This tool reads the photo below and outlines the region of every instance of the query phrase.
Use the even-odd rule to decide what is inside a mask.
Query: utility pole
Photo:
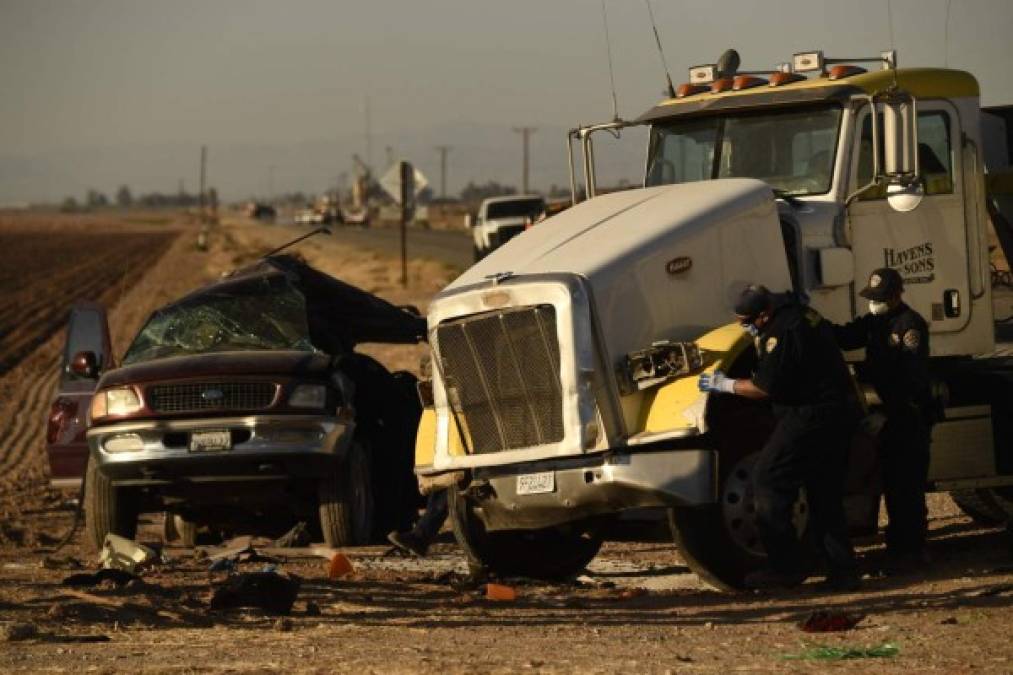
[[[202,223],[206,220],[205,209],[206,181],[206,161],[207,151],[206,146],[201,145],[199,181],[200,188],[199,197],[199,207],[200,219]]]
[[[529,143],[530,137],[537,129],[534,127],[515,127],[513,131],[522,135],[523,153],[522,184],[522,188],[521,192],[526,195],[529,191]]]
[[[440,155],[440,172],[441,177],[440,188],[440,197],[445,199],[447,195],[446,190],[447,164],[447,156],[452,147],[452,146],[443,145],[439,146],[435,146]]]

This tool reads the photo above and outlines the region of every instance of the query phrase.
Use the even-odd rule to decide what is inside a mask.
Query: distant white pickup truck
[[[475,261],[480,260],[537,221],[544,215],[546,208],[545,200],[541,196],[533,195],[514,195],[487,199],[482,202],[472,227],[474,242]]]

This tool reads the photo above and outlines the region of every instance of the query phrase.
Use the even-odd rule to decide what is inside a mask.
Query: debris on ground
[[[118,588],[122,587],[135,580],[139,580],[139,577],[129,572],[115,568],[105,568],[93,573],[81,573],[73,574],[63,579],[62,585],[70,587],[91,587],[96,586],[108,581]]]
[[[35,624],[22,622],[10,624],[4,628],[4,639],[9,642],[21,641],[33,639],[38,636],[38,629]]]
[[[106,535],[99,559],[100,564],[105,568],[115,568],[134,574],[159,560],[159,557],[153,549],[121,536],[110,533]]]
[[[797,654],[784,655],[783,658],[789,660],[844,660],[874,658],[889,658],[896,657],[900,652],[899,647],[892,643],[887,642],[875,646],[861,647],[814,645]]]
[[[809,614],[806,618],[799,622],[798,627],[805,632],[816,633],[834,632],[851,630],[865,618],[864,614],[839,611],[818,610]]]
[[[328,577],[333,580],[351,574],[354,570],[352,563],[343,553],[337,552],[330,559],[327,566],[328,573]]]
[[[322,613],[320,608],[318,604],[311,600],[306,602],[305,609],[305,616],[320,616]]]
[[[233,573],[239,564],[256,562],[271,563],[275,564],[279,562],[278,559],[260,554],[252,545],[252,538],[248,536],[243,536],[230,541],[224,549],[210,555],[205,555],[204,559],[210,561],[208,569],[212,572],[218,572],[223,571]]]
[[[84,566],[82,562],[72,556],[47,556],[41,561],[41,566],[46,569],[56,570],[63,569],[83,569]]]
[[[486,583],[485,594],[486,599],[496,601],[513,601],[517,599],[517,593],[515,589],[509,586],[493,583]]]
[[[274,624],[274,630],[281,632],[290,632],[293,628],[293,623],[290,618],[279,618]]]
[[[215,611],[239,608],[259,608],[274,614],[288,614],[291,610],[302,582],[297,576],[271,571],[239,574],[230,577],[215,590],[210,601],[210,609]]]
[[[301,521],[294,526],[287,532],[272,543],[274,547],[283,548],[303,547],[311,544],[311,539],[308,528],[307,523]]]

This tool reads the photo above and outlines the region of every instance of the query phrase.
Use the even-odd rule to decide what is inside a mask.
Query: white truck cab
[[[444,289],[431,304],[428,325],[433,355],[432,400],[423,415],[416,442],[416,471],[424,487],[450,489],[455,534],[473,562],[506,573],[554,577],[577,572],[596,554],[601,521],[634,507],[666,507],[680,554],[699,575],[719,588],[736,587],[763,559],[751,511],[751,467],[773,424],[766,404],[698,392],[698,375],[717,369],[748,378],[756,357],[751,341],[732,320],[731,302],[747,282],[797,292],[831,321],[843,322],[865,312],[858,293],[873,268],[892,266],[905,278],[905,299],[929,321],[936,392],[946,416],[934,427],[930,488],[954,492],[969,512],[1001,519],[1013,511],[1013,350],[997,342],[988,246],[989,218],[1002,230],[1001,202],[985,190],[1000,185],[1001,165],[986,177],[977,80],[961,70],[896,68],[896,55],[844,61],[811,51],[767,75],[736,72],[737,58],[691,69],[689,82],[637,120],[574,128],[569,137],[574,207],[511,240]],[[643,188],[597,196],[592,136],[636,124],[651,127]],[[848,514],[855,528],[874,531],[879,504],[878,469],[873,442],[856,438],[849,478]],[[572,142],[582,146],[585,202],[578,202]],[[806,527],[802,505],[797,526]],[[869,389],[868,406],[879,403]]]
[[[476,262],[504,244],[539,220],[545,214],[546,206],[545,199],[538,195],[512,195],[485,199],[481,203],[472,226],[474,245],[474,257]]]

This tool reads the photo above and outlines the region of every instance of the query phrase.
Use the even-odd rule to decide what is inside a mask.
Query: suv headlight
[[[92,420],[110,416],[122,416],[136,412],[142,408],[141,400],[134,388],[130,387],[120,387],[105,390],[98,393],[93,397],[90,410],[90,416]]]
[[[323,408],[326,403],[327,393],[325,385],[317,384],[301,384],[294,388],[288,398],[288,403],[290,407],[301,408]]]

